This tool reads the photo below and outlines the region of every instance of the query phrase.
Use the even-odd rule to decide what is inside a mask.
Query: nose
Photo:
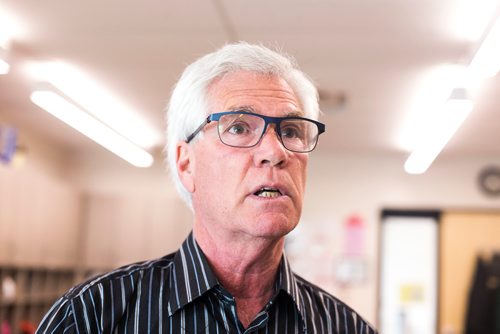
[[[285,164],[288,158],[288,154],[286,149],[283,145],[275,130],[274,124],[273,126],[268,126],[259,143],[256,148],[254,156],[255,164],[259,166],[281,166]]]

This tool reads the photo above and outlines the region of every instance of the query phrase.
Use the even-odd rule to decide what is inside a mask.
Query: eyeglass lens
[[[227,114],[220,117],[218,124],[218,130],[221,141],[226,145],[240,147],[250,147],[255,145],[259,142],[265,130],[265,120],[257,115],[245,114]],[[316,124],[307,120],[301,119],[292,119],[283,119],[279,125],[279,131],[282,143],[289,150],[300,152],[307,152],[311,150],[315,147],[318,135],[318,128]]]

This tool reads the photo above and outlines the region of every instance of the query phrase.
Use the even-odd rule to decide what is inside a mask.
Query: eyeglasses
[[[227,111],[229,112],[214,113],[209,115],[203,123],[186,139],[187,144],[209,123],[213,121],[218,121],[218,134],[221,142],[228,146],[245,148],[252,147],[258,144],[266,131],[268,124],[275,124],[275,130],[278,137],[285,148],[291,151],[301,153],[306,153],[311,151],[316,147],[319,135],[325,131],[325,125],[317,121],[306,118],[296,116],[282,117],[270,117],[245,111]]]

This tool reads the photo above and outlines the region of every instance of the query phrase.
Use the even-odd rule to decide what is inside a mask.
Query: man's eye
[[[243,134],[248,131],[248,126],[247,126],[243,124],[232,124],[232,125],[228,127],[227,131],[228,133],[236,135]]]
[[[282,137],[291,138],[303,138],[303,131],[300,129],[296,127],[293,127],[289,126],[281,130]]]

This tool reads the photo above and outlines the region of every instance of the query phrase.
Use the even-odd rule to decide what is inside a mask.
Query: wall
[[[22,161],[12,165],[0,165],[0,264],[66,266],[74,265],[78,257],[79,235],[81,210],[80,193],[66,177],[66,158],[64,152],[54,145],[34,135],[28,135],[26,131],[20,129],[20,144],[26,148],[25,157]]]
[[[92,195],[87,199],[86,208],[87,246],[84,250],[83,262],[88,266],[106,268],[116,267],[138,261],[160,257],[176,250],[191,228],[191,223],[189,218],[182,215],[182,211],[177,209],[183,205],[179,199],[166,196],[150,195],[139,196],[135,195],[124,196],[118,195]]]
[[[85,236],[82,259],[84,264],[93,267],[111,268],[142,260],[160,257],[177,249],[191,229],[191,212],[177,195],[166,170],[160,153],[156,154],[154,166],[146,169],[136,168],[106,152],[102,152],[89,156],[76,156],[71,161],[71,179],[85,194],[84,202],[85,212],[84,220]]]

